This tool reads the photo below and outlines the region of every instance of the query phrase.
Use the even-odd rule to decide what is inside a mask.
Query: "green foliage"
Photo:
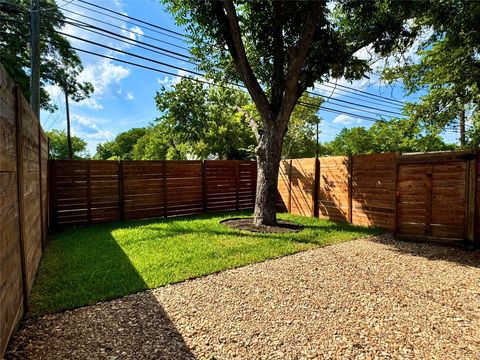
[[[162,112],[162,116],[157,120],[158,128],[156,134],[164,136],[163,145],[174,148],[173,154],[182,151],[177,149],[182,144],[188,147],[190,153],[194,156],[200,158],[206,158],[212,154],[217,154],[222,159],[242,159],[251,157],[251,151],[255,142],[252,132],[248,125],[247,112],[244,108],[249,104],[249,97],[244,93],[222,85],[216,86],[208,86],[190,79],[184,79],[168,90],[164,88],[156,95],[157,108]]]
[[[70,309],[185,280],[313,248],[380,233],[377,229],[358,227],[346,224],[335,224],[325,220],[282,214],[281,218],[304,225],[305,229],[297,233],[271,234],[254,233],[231,229],[218,222],[224,218],[252,215],[245,212],[224,214],[209,214],[190,217],[123,222],[68,228],[53,234],[47,245],[31,295],[30,313],[34,316]]]
[[[45,133],[49,139],[49,158],[54,159],[68,159],[68,150],[67,135],[65,131],[64,131],[54,129]],[[87,150],[87,143],[82,139],[76,136],[71,136],[73,159],[88,159],[90,156]]]
[[[360,79],[368,68],[367,62],[359,59],[353,55],[357,50],[371,43],[382,52],[388,52],[398,43],[411,36],[406,27],[404,20],[410,13],[406,10],[400,12],[399,7],[384,1],[350,1],[340,2],[334,17],[325,5],[317,21],[313,40],[310,46],[299,84],[303,88],[311,87],[313,83],[326,77],[339,77],[344,76],[349,79]],[[278,62],[282,64],[282,76],[285,80],[288,71],[289,51],[293,51],[304,32],[306,19],[313,6],[323,6],[323,2],[291,1],[280,2],[270,1],[236,1],[235,4],[243,40],[249,62],[259,82],[270,87],[274,76],[274,63]],[[187,27],[193,48],[192,55],[201,62],[201,70],[208,72],[210,76],[235,81],[241,80],[230,54],[226,49],[228,40],[225,35],[225,24],[219,20],[218,12],[224,11],[221,2],[198,0],[163,0],[167,8],[175,17],[177,23]],[[281,35],[281,50],[274,48],[276,34],[279,30]],[[355,21],[348,21],[354,17]],[[272,92],[272,99],[276,95]]]
[[[116,136],[114,140],[103,143],[97,145],[97,151],[95,155],[95,159],[102,159],[106,160],[110,159],[125,160],[130,160],[134,158],[134,147],[138,140],[146,134],[146,128],[133,128],[129,130],[124,132],[123,132]]]
[[[349,129],[344,128],[331,142],[324,144],[327,148],[326,153],[333,155],[351,155],[375,153],[388,152],[419,152],[449,150],[455,149],[455,146],[444,142],[440,136],[432,133],[426,133],[415,121],[407,120],[394,119],[387,122],[377,122],[371,126],[368,130],[363,127],[356,127]]]
[[[478,27],[480,16],[480,3],[470,1],[446,0],[440,2],[436,1],[418,2],[419,9],[414,25],[423,29],[423,38],[416,53],[418,59],[404,58],[400,53],[399,58],[403,60],[400,66],[391,67],[385,70],[383,76],[388,81],[393,82],[399,80],[403,82],[407,94],[421,94],[418,102],[407,104],[404,109],[405,113],[414,121],[424,124],[429,132],[437,132],[451,126],[457,126],[460,120],[460,113],[465,111],[467,119],[473,119],[479,111],[480,97],[480,38]]]
[[[40,103],[42,108],[52,112],[56,109],[46,90],[46,85],[57,85],[63,88],[66,87],[72,101],[79,101],[88,97],[94,90],[92,84],[78,81],[79,75],[83,69],[80,59],[65,37],[54,31],[62,27],[64,17],[54,0],[40,0],[40,7],[48,10],[48,16],[40,16],[40,42],[41,64],[41,84]],[[16,0],[14,4],[6,2],[0,2],[0,16],[5,19],[0,22],[0,31],[1,35],[0,48],[0,61],[5,67],[7,71],[16,83],[20,86],[25,97],[29,99],[30,90],[29,81],[30,56],[28,44],[30,31],[30,0]]]
[[[310,104],[310,106],[297,105],[292,113],[288,127],[287,133],[285,134],[282,152],[282,157],[287,159],[315,157],[316,155],[316,139],[317,123],[319,124],[321,120],[317,113],[320,109],[322,99],[318,97],[315,97],[305,94],[299,99],[303,103]]]

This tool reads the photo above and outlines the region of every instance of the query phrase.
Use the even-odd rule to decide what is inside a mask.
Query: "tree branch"
[[[289,51],[288,67],[287,76],[285,84],[285,90],[279,118],[284,119],[288,119],[288,115],[292,112],[296,102],[302,93],[298,83],[302,68],[303,68],[308,51],[311,45],[316,28],[319,16],[326,5],[325,1],[318,2],[313,0],[311,3],[311,9],[308,14],[305,24],[303,35],[297,42],[296,46]],[[279,124],[286,126],[286,121],[284,120],[285,124]]]
[[[281,107],[285,84],[284,75],[284,47],[282,25],[281,21],[282,17],[282,2],[278,1],[273,1],[273,11],[274,15],[272,27],[273,49],[273,70],[271,88],[271,99],[272,109],[275,114],[277,114]]]
[[[256,105],[263,119],[267,120],[270,119],[272,114],[269,102],[263,90],[259,84],[255,76],[247,58],[245,48],[241,37],[241,33],[235,8],[232,1],[224,0],[223,5],[219,2],[214,2],[215,6],[214,11],[221,26],[221,30],[225,39],[236,68]]]

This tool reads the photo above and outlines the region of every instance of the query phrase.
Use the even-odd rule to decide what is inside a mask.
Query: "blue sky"
[[[112,139],[119,133],[134,127],[146,126],[160,115],[155,106],[154,96],[162,85],[168,86],[178,81],[176,77],[159,73],[88,54],[79,53],[85,68],[80,78],[94,83],[95,91],[91,98],[80,103],[70,103],[70,110],[73,133],[87,141],[90,154],[94,155],[97,144]],[[76,0],[57,0],[65,15],[78,21],[83,21],[144,42],[182,53],[187,54],[187,50],[181,49],[189,46],[178,37],[173,37],[161,34],[144,24],[132,24],[127,21],[137,22],[115,15],[105,16],[87,9],[92,7]],[[161,2],[146,0],[88,0],[103,7],[185,34],[183,29],[176,26],[171,15],[166,12]],[[160,61],[183,68],[193,69],[193,65],[139,48],[131,44],[116,41],[77,27],[67,26],[63,31],[72,35]],[[405,100],[401,86],[387,86],[381,83],[376,71],[382,66],[382,61],[376,61],[373,66],[375,71],[363,80],[351,83],[339,78],[338,84],[397,100]],[[330,141],[344,127],[362,126],[369,127],[373,122],[350,115],[319,111],[322,118],[320,141]],[[321,85],[315,90],[333,99],[344,100],[396,112],[400,111],[399,105],[379,98],[365,97],[358,93],[346,92],[344,88],[338,87],[334,90],[330,87]],[[56,86],[51,86],[47,89],[60,110],[52,114],[41,111],[42,124],[45,130],[66,128],[64,95]],[[179,70],[173,69],[93,45],[80,40],[70,39],[73,46],[97,53],[180,74],[186,74]],[[358,110],[346,107],[351,105],[332,100],[325,106],[342,111],[372,117],[377,115],[365,111],[377,111],[369,109]],[[358,55],[374,61],[368,50],[364,48]],[[121,28],[112,27],[84,17],[89,16]],[[456,142],[455,134],[447,133],[444,137],[451,142]]]

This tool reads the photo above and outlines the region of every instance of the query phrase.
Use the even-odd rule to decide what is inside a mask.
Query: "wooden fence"
[[[256,163],[251,161],[139,161],[50,160],[50,197],[52,225],[75,225],[135,219],[199,214],[206,212],[251,209],[254,205],[256,182]]]
[[[0,215],[0,350],[0,357],[3,356],[10,335],[28,307],[28,300],[45,243],[48,219],[47,188],[48,140],[18,87],[10,80],[0,63]]]
[[[465,240],[473,242],[480,238],[480,164],[476,150],[469,151],[415,154],[398,154],[392,153],[352,156],[341,156],[310,159],[283,160],[280,169],[278,185],[278,205],[291,213],[328,219],[335,221],[345,221],[357,225],[381,227],[391,231],[400,237],[427,240]]]

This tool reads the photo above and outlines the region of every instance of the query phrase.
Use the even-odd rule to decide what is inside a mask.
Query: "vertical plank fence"
[[[4,354],[9,338],[22,316],[27,310],[30,293],[45,244],[48,219],[47,174],[48,162],[48,140],[39,123],[17,86],[11,81],[2,65],[0,67],[0,215],[0,358]]]

